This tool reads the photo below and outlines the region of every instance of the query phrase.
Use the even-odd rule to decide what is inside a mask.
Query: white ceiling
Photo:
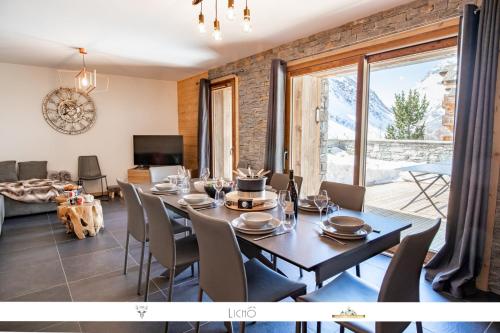
[[[249,34],[243,33],[241,25],[241,14],[244,4],[244,0],[235,0],[238,17],[232,22],[225,17],[226,0],[219,0],[219,15],[223,37],[223,41],[214,41],[210,32],[214,15],[215,0],[204,0],[204,11],[208,33],[200,34],[197,29],[197,16],[200,8],[190,5],[192,0],[0,0],[0,62],[14,63],[68,69],[78,69],[81,65],[81,59],[74,47],[86,47],[89,54],[86,59],[88,67],[103,73],[170,80],[178,80],[200,72],[271,48],[279,45],[410,1],[402,0],[247,0],[251,11],[253,31]]]

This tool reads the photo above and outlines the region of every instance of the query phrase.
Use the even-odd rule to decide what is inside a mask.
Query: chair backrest
[[[420,277],[424,261],[432,241],[438,230],[442,219],[437,219],[431,227],[424,231],[414,234],[406,236],[401,242],[397,251],[391,261],[384,277],[378,298],[378,302],[419,302],[419,297]],[[389,333],[396,332],[402,332],[410,323],[388,322],[381,322],[376,324],[376,332],[385,332]]]
[[[97,156],[93,155],[89,155],[91,156],[79,156],[78,159],[78,176],[81,177],[93,177],[100,176],[102,175]]]
[[[161,265],[168,268],[172,268],[175,267],[176,261],[176,249],[173,228],[167,211],[164,204],[160,198],[153,195],[140,192],[139,195],[148,219],[149,227],[149,250]]]
[[[127,229],[130,234],[137,240],[142,242],[146,241],[147,237],[146,228],[146,222],[142,205],[137,192],[136,188],[132,184],[116,180],[124,196],[125,201],[127,209]]]
[[[156,182],[160,182],[164,179],[171,175],[177,175],[178,166],[174,165],[172,166],[153,166],[149,168],[150,178],[151,178],[151,182],[155,183]]]
[[[280,190],[286,190],[288,186],[289,180],[289,176],[288,174],[278,173],[274,173],[271,178],[270,182],[270,186],[279,191]],[[299,176],[294,176],[294,179],[296,183],[297,187],[298,195],[300,195],[301,187],[303,179],[303,177]]]
[[[189,207],[189,215],[191,220],[197,237],[200,259],[199,263],[200,267],[200,274],[199,285],[213,301],[220,302],[247,302],[247,282],[245,269],[238,244],[233,229],[227,221],[203,215]]]
[[[341,207],[347,209],[358,211],[362,211],[364,202],[364,198],[366,190],[365,187],[361,186],[345,184],[327,181],[323,181],[320,186],[320,190],[326,190],[330,199]]]

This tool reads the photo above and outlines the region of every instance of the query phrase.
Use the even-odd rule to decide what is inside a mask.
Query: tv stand
[[[149,167],[145,167],[141,168],[142,167],[138,166],[127,170],[127,174],[128,182],[131,183],[136,184],[140,184],[151,183],[151,180],[149,171]]]
[[[146,165],[138,165],[133,169],[145,170],[149,170],[150,166]]]

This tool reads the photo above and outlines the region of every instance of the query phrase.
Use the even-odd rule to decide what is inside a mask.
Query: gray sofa
[[[38,178],[42,179],[47,178],[47,161],[41,161],[21,162],[17,163],[18,167],[16,169],[16,161],[2,161],[0,164],[0,182],[22,180],[34,178]],[[56,203],[26,203],[14,200],[0,195],[0,233],[1,235],[2,225],[5,218],[10,217],[43,213],[55,211],[57,207]]]

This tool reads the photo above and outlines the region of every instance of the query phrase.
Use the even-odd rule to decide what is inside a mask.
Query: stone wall
[[[278,58],[288,61],[302,58],[391,34],[432,23],[445,19],[458,16],[465,0],[417,0],[410,3],[393,8],[350,23],[291,42],[282,45],[267,51],[209,70],[209,78],[211,79],[230,74],[237,74],[239,78],[239,105],[240,161],[245,165],[249,163],[256,169],[263,167],[267,119],[267,112],[269,88],[269,76],[271,59]]]
[[[387,161],[404,161],[420,163],[437,163],[451,160],[453,152],[453,143],[448,141],[414,140],[393,140],[382,139],[378,140],[368,140],[366,149],[368,158]],[[327,149],[328,153],[333,153],[336,147],[346,151],[351,155],[354,155],[354,140],[336,140],[328,140]]]
[[[491,251],[491,255],[489,281],[489,287],[494,293],[500,294],[500,183],[498,187],[495,219],[493,238],[493,242]]]

